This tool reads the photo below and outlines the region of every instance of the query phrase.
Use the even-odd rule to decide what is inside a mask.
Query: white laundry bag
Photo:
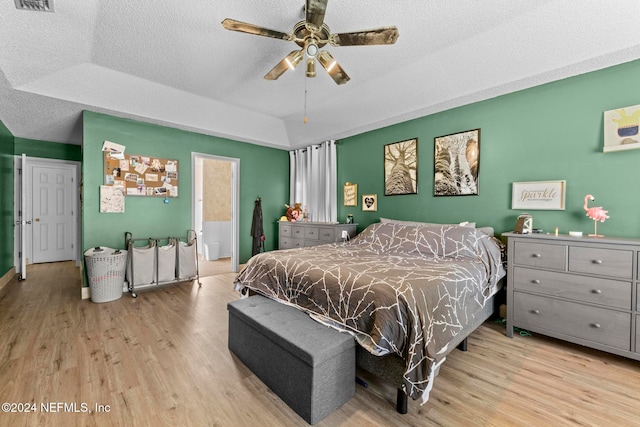
[[[178,279],[187,279],[197,277],[197,260],[196,241],[193,240],[188,243],[184,242],[179,242],[178,249]]]
[[[151,284],[155,282],[155,272],[156,268],[155,261],[155,253],[156,247],[151,242],[148,246],[142,247],[130,247],[130,255],[131,259],[127,271],[127,280],[135,286],[141,286]]]
[[[168,245],[158,246],[158,283],[173,281],[176,279],[176,244],[175,240],[171,239]]]

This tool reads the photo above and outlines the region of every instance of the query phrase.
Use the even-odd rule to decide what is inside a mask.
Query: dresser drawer
[[[295,248],[304,247],[304,239],[298,239],[286,237],[280,237],[279,242],[279,249],[288,249]]]
[[[318,235],[318,227],[304,227],[304,238],[307,239],[317,240],[319,238]]]
[[[514,248],[514,264],[557,270],[565,270],[566,253],[567,247],[564,245],[554,245],[541,243],[521,242],[516,240]]]
[[[335,228],[319,227],[318,231],[319,235],[319,239],[323,241],[324,242],[335,242],[336,240],[336,233],[340,233],[340,230]]]
[[[630,350],[630,337],[631,315],[627,313],[560,300],[518,292],[514,292],[514,321],[516,326],[535,328],[539,328],[550,331],[628,351]]]
[[[633,252],[629,250],[613,249],[607,249],[575,246],[569,248],[569,271],[598,275],[603,276],[616,277],[628,279],[632,279],[633,267]]]
[[[303,239],[304,237],[305,232],[304,231],[304,227],[298,226],[291,226],[291,237]]]
[[[282,237],[291,237],[292,233],[292,228],[290,224],[286,224],[280,223],[279,226],[279,235]]]
[[[566,273],[554,272],[521,267],[514,267],[513,284],[515,290],[531,292],[585,302],[589,302],[627,310],[631,309],[630,303],[632,288],[632,283],[623,281],[580,276]]]

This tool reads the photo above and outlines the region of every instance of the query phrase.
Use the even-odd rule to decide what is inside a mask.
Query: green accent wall
[[[18,155],[25,154],[29,157],[33,157],[53,159],[73,161],[78,161],[79,163],[82,159],[82,147],[79,145],[67,144],[35,140],[16,137],[15,142],[14,154]]]
[[[610,219],[598,224],[598,232],[608,236],[640,237],[640,185],[640,149],[603,154],[603,111],[640,104],[638,81],[640,74],[640,59],[628,63],[543,85],[416,119],[341,140],[338,145],[338,194],[342,194],[342,185],[347,181],[358,184],[358,207],[344,207],[339,196],[339,220],[343,223],[348,213],[353,214],[360,230],[382,217],[442,223],[476,221],[479,226],[493,226],[498,233],[512,230],[517,217],[523,211],[511,209],[512,182],[558,180],[567,180],[566,211],[530,211],[534,227],[551,233],[556,226],[564,234],[571,230],[593,233],[594,225],[583,210],[584,196],[591,193],[596,200],[588,206],[602,206],[609,211]],[[479,196],[433,196],[434,154],[434,137],[481,128],[479,179]],[[418,137],[418,194],[384,196],[383,145]],[[362,212],[362,194],[378,194],[378,208],[376,212]]]
[[[254,203],[257,197],[261,196],[266,241],[265,250],[277,249],[277,220],[282,214],[289,195],[289,162],[288,151],[255,145],[102,114],[86,111],[83,115],[83,131],[82,164],[83,173],[82,208],[83,251],[96,246],[123,248],[125,232],[132,232],[134,237],[184,236],[191,227],[192,182],[191,153],[195,152],[240,159],[239,223],[239,261],[244,264],[251,256],[252,242],[251,231]],[[162,197],[126,197],[124,213],[99,213],[99,188],[103,183],[103,154],[101,149],[105,140],[125,145],[126,153],[177,160],[179,167],[179,198],[169,198],[169,204],[165,204]]]
[[[13,163],[14,143],[14,137],[4,124],[0,120],[0,277],[7,273],[14,265],[14,167]]]

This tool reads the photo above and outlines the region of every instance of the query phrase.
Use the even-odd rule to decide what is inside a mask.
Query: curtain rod
[[[303,153],[307,151],[307,149],[312,148],[312,147],[318,149],[322,143],[320,144],[313,144],[302,149],[302,151]],[[334,143],[332,144],[338,145],[340,141],[336,140],[329,140],[324,142]],[[295,155],[297,150],[291,150],[289,151]]]

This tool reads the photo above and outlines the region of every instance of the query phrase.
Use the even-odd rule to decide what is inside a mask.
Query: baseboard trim
[[[0,290],[8,283],[13,279],[16,274],[16,270],[15,266],[5,273],[0,279]]]

